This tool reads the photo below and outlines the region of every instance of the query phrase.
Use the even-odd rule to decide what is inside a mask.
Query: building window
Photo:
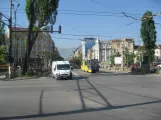
[[[120,45],[118,41],[117,46],[119,49],[120,47]]]
[[[131,43],[129,42],[128,42],[128,46],[129,48]]]

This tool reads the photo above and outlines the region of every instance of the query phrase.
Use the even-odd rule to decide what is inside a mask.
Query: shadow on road
[[[42,90],[40,95],[39,102],[39,114],[42,115],[43,113],[43,96],[44,90]]]
[[[138,103],[133,104],[121,105],[114,106],[110,104],[110,103],[105,96],[101,95],[103,94],[99,92],[99,91],[91,82],[87,77],[78,77],[80,78],[76,80],[79,94],[82,106],[82,108],[80,109],[72,110],[68,111],[64,111],[51,113],[43,113],[43,103],[42,99],[43,99],[44,90],[42,90],[39,99],[39,113],[37,114],[26,115],[18,116],[0,117],[0,119],[5,120],[22,119],[26,119],[41,118],[50,117],[66,115],[78,114],[83,113],[94,112],[108,110],[113,110],[125,108],[139,106],[143,105],[147,105],[157,103],[161,103],[161,100],[157,100],[148,102]],[[100,107],[88,108],[85,102],[85,99],[87,99],[96,103],[103,105],[103,107]],[[98,101],[92,98],[84,96],[84,92],[88,92],[89,93],[97,96],[101,98],[104,103],[101,103],[101,101]],[[82,85],[82,83],[85,83],[85,85]],[[85,87],[87,88],[84,88]]]
[[[82,113],[93,112],[108,110],[111,110],[124,108],[137,106],[144,105],[152,104],[157,103],[161,103],[161,100],[157,101],[155,101],[149,102],[141,103],[126,105],[115,106],[107,107],[94,108],[82,109],[67,111],[57,112],[53,113],[49,113],[41,114],[42,115],[38,114],[28,115],[22,116],[18,116],[4,117],[0,117],[0,119],[5,120],[21,119],[25,119],[40,118],[44,118],[45,120],[45,117],[51,117],[65,115],[69,115]]]
[[[82,105],[82,109],[87,109],[87,107],[85,103],[85,99],[89,100],[90,101],[94,102],[98,104],[101,104],[102,105],[111,107],[112,106],[108,100],[107,102],[107,100],[99,91],[88,79],[87,77],[82,77],[84,78],[83,81],[81,79],[77,79],[77,85],[80,98],[81,103]],[[94,95],[101,98],[101,100],[105,103],[103,103],[100,101],[95,100],[94,98],[90,98],[90,97],[84,95],[85,92],[88,92],[90,94],[96,94]],[[82,83],[86,85],[84,85],[80,84]]]

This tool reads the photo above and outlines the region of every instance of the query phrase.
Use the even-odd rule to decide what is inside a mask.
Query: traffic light
[[[10,58],[8,54],[6,58],[7,62],[10,62]]]
[[[51,29],[50,30],[52,34],[53,32],[53,25],[51,25]]]
[[[10,62],[13,63],[14,61],[14,59],[11,55],[10,60]]]
[[[9,56],[12,56],[12,48],[10,46],[9,51]]]
[[[61,34],[61,26],[59,24],[59,29],[58,33]]]

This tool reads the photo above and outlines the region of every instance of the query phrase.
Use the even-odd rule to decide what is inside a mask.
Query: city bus
[[[97,59],[94,59],[90,60],[83,60],[81,63],[81,70],[86,72],[93,73],[100,71],[99,70],[99,64]]]

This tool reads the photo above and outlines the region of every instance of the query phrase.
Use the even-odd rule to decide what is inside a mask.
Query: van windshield
[[[57,70],[69,70],[70,69],[70,65],[68,64],[58,64],[57,66]]]

